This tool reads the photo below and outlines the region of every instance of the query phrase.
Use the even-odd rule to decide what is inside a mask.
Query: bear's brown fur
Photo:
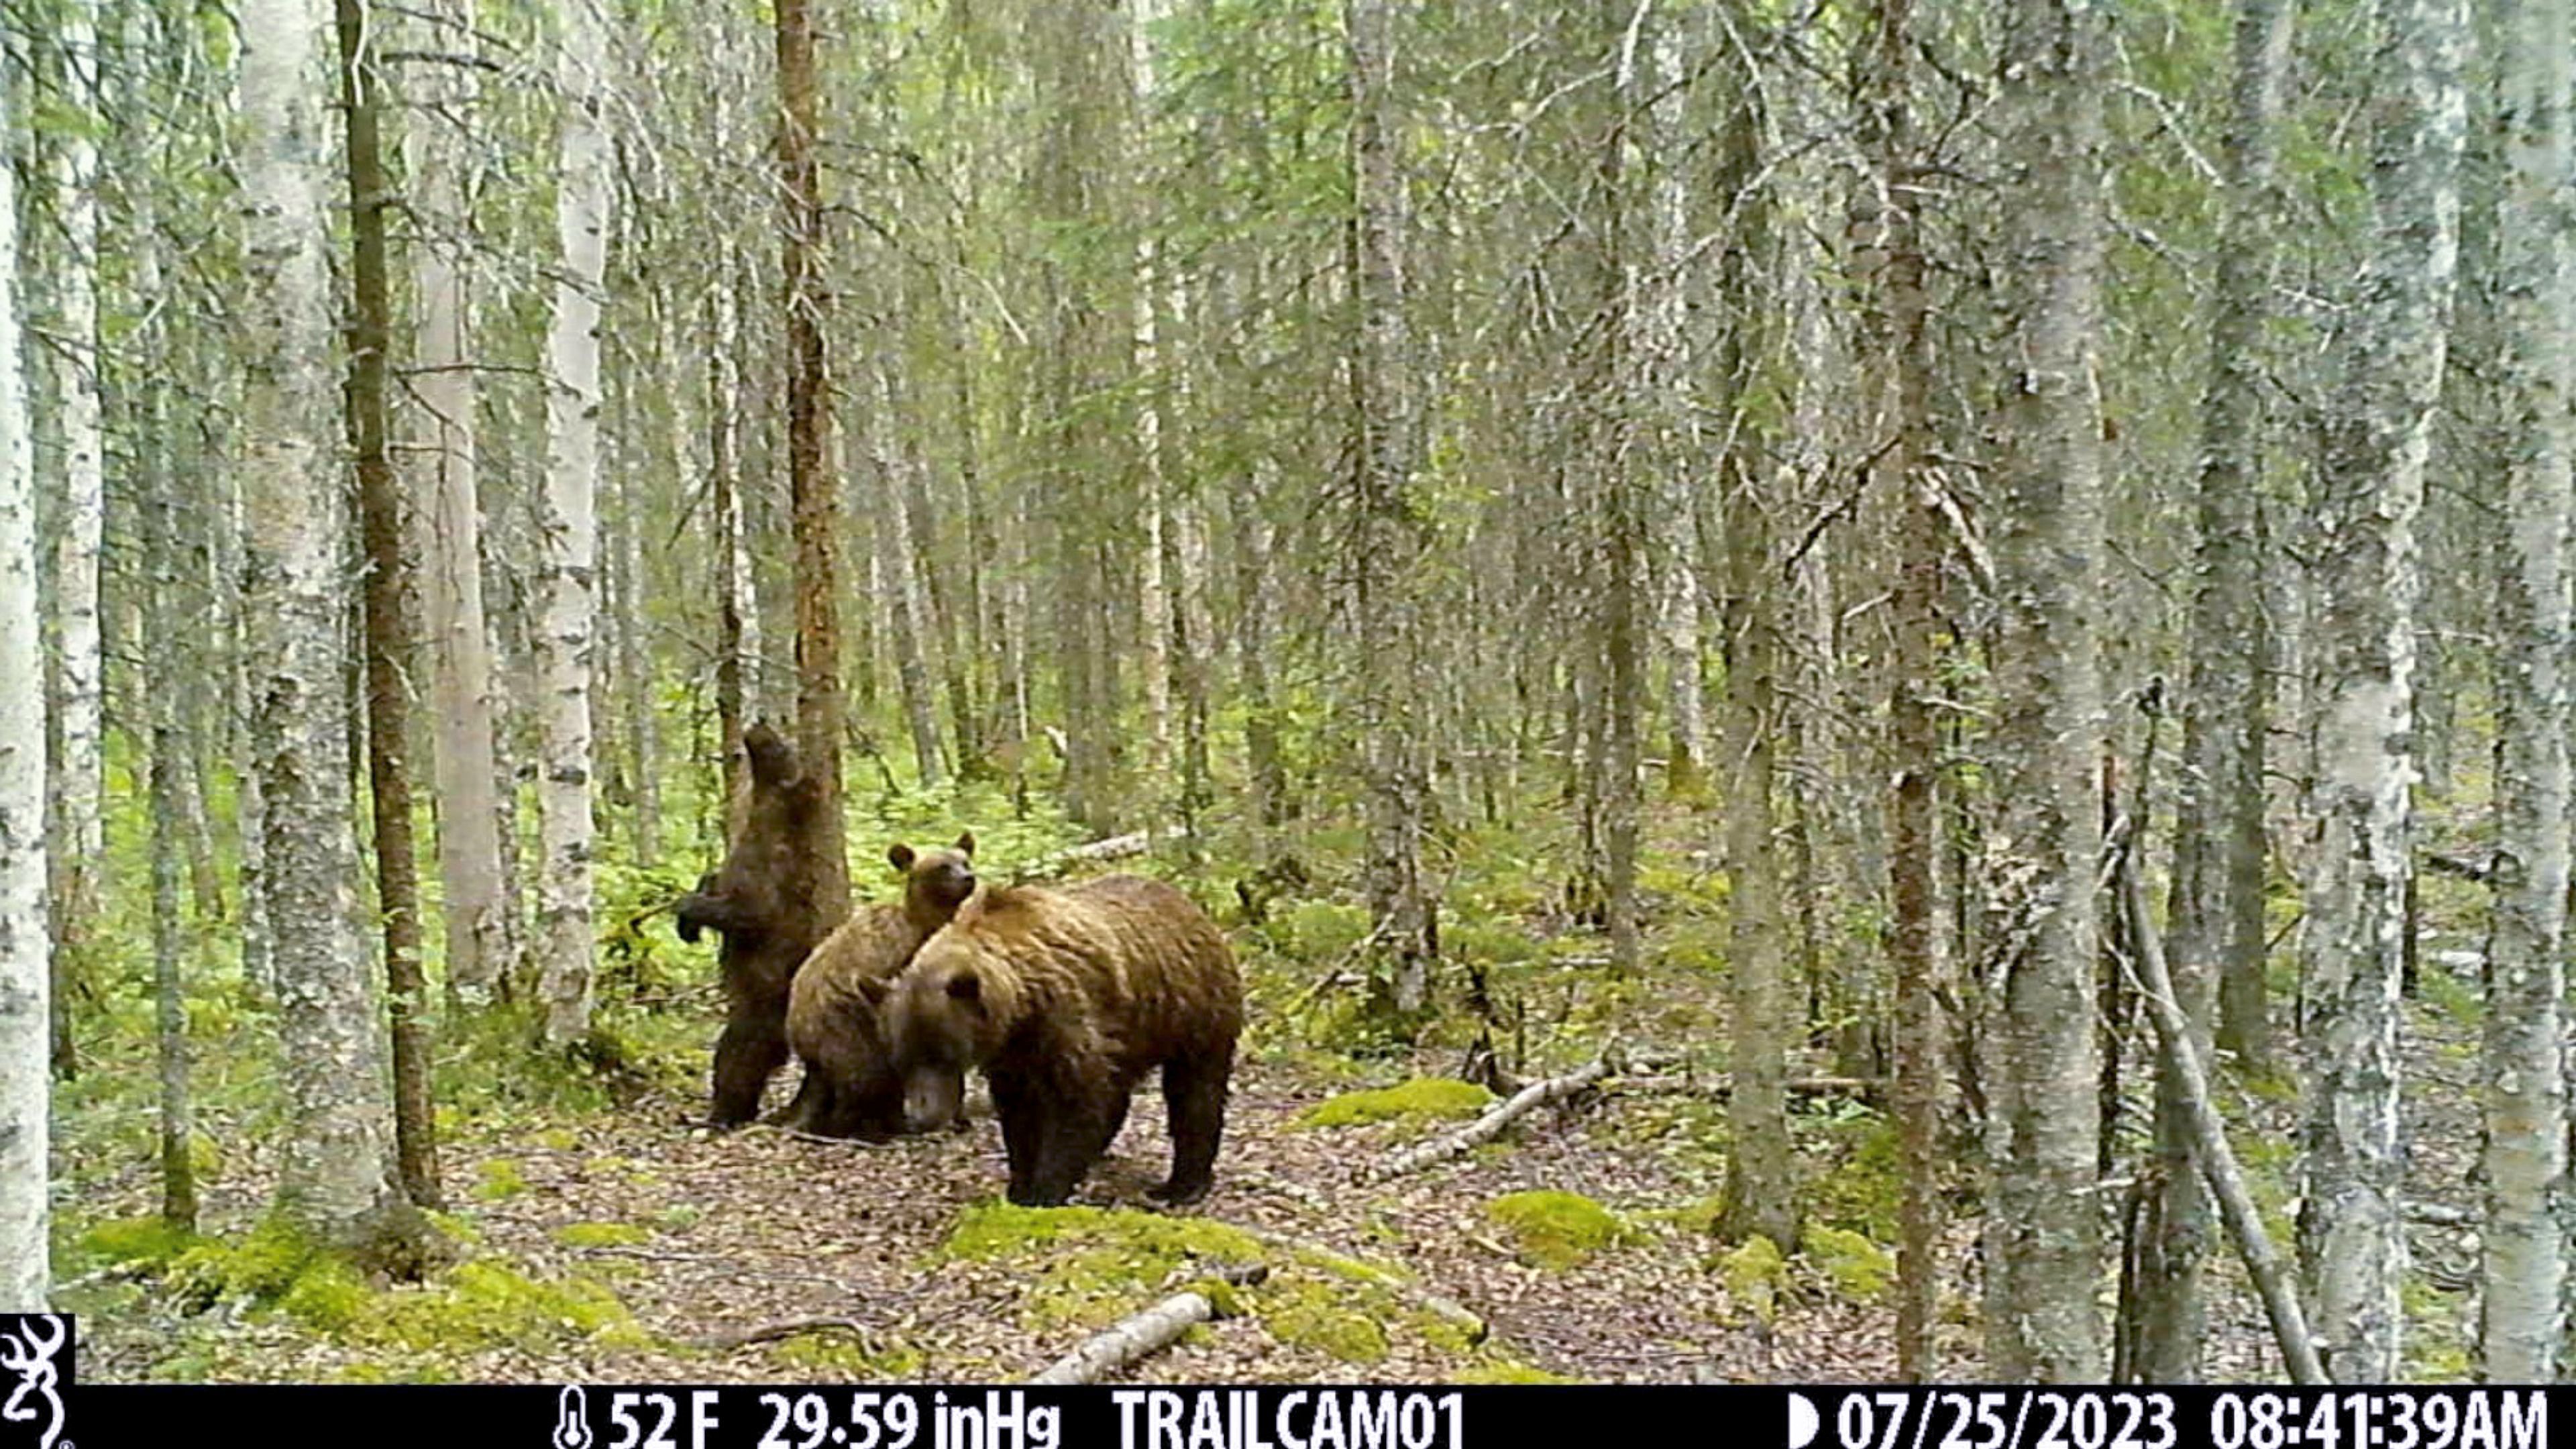
[[[1060,1206],[1116,1137],[1137,1082],[1160,1067],[1173,1145],[1172,1173],[1152,1194],[1175,1203],[1194,1201],[1210,1189],[1243,1007],[1240,978],[1223,933],[1197,905],[1169,884],[1118,874],[1059,889],[1022,886],[984,892],[926,942],[888,994],[886,1028],[897,1068],[904,1074],[907,1116],[919,1127],[954,1116],[962,1068],[980,1066],[989,1080],[1010,1163],[1009,1201],[1021,1205]]]
[[[902,1083],[889,1062],[878,1013],[888,984],[907,966],[922,943],[950,920],[977,888],[971,860],[975,842],[970,831],[949,847],[917,852],[904,843],[891,846],[887,857],[906,882],[903,901],[862,908],[824,940],[799,968],[791,987],[787,1017],[788,1038],[807,1072],[799,1128],[825,1137],[891,1137],[904,1127]]]
[[[748,768],[731,810],[731,844],[724,862],[675,906],[676,928],[683,941],[694,942],[703,929],[722,934],[719,968],[727,1002],[727,1023],[716,1047],[708,1124],[722,1129],[740,1125],[754,1118],[767,1083],[789,1055],[785,1029],[791,982],[805,957],[849,914],[848,874],[824,815],[831,797],[823,780],[807,777],[793,746],[763,722],[744,731]]]

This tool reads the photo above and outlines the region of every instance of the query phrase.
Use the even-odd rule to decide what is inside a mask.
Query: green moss
[[[782,1368],[806,1371],[835,1382],[872,1382],[915,1375],[923,1364],[923,1355],[913,1347],[897,1344],[872,1352],[867,1344],[839,1334],[807,1333],[790,1338],[772,1346],[768,1357]]]
[[[1024,1208],[1000,1201],[968,1207],[940,1251],[952,1258],[992,1258],[1025,1249],[1069,1241],[1094,1242],[1165,1261],[1166,1269],[1191,1256],[1244,1262],[1256,1261],[1261,1255],[1260,1241],[1240,1230],[1210,1219],[1172,1216],[1132,1210],[1088,1207]]]
[[[1874,1301],[1885,1295],[1895,1271],[1894,1255],[1862,1234],[1819,1225],[1809,1225],[1803,1238],[1803,1255],[1846,1299],[1860,1304]]]
[[[1393,1087],[1342,1094],[1308,1109],[1296,1119],[1296,1125],[1307,1127],[1333,1127],[1362,1125],[1394,1120],[1418,1121],[1472,1117],[1494,1102],[1493,1093],[1478,1084],[1442,1078],[1419,1078]]]
[[[326,1334],[340,1334],[363,1317],[378,1296],[356,1269],[335,1258],[324,1256],[313,1259],[278,1300],[280,1310],[307,1327]]]
[[[666,1207],[655,1214],[654,1222],[664,1231],[683,1231],[697,1225],[705,1216],[703,1210],[693,1205],[677,1204]]]
[[[156,1217],[107,1221],[94,1225],[79,1238],[79,1246],[88,1253],[111,1263],[166,1263],[199,1243],[201,1239]]]
[[[558,1128],[541,1132],[536,1139],[539,1145],[558,1151],[575,1151],[581,1143],[578,1134],[569,1129]]]
[[[1766,1236],[1756,1234],[1718,1259],[1718,1269],[1731,1301],[1767,1325],[1776,1317],[1779,1295],[1787,1279],[1787,1265],[1778,1247]]]
[[[653,1235],[650,1230],[636,1225],[613,1222],[581,1222],[561,1226],[552,1230],[550,1236],[558,1243],[571,1248],[605,1248],[637,1246],[649,1241]]]
[[[1845,1149],[1836,1164],[1813,1184],[1810,1197],[1817,1219],[1829,1225],[1851,1229],[1883,1242],[1895,1238],[1902,1193],[1897,1136],[1892,1120],[1877,1111],[1859,1111],[1832,1126],[1833,1134],[1842,1140]]]
[[[354,1327],[358,1338],[415,1349],[478,1350],[507,1347],[534,1348],[565,1337],[589,1338],[612,1329],[635,1330],[632,1316],[612,1290],[599,1283],[577,1279],[555,1282],[533,1279],[488,1259],[461,1263],[440,1282],[428,1288],[383,1295],[378,1307]]]
[[[1485,1204],[1486,1215],[1513,1233],[1523,1258],[1539,1266],[1559,1270],[1578,1266],[1596,1252],[1615,1246],[1633,1232],[1621,1218],[1587,1197],[1559,1191],[1534,1191],[1504,1195]]]
[[[1457,1384],[1572,1384],[1584,1382],[1580,1379],[1561,1376],[1516,1361],[1497,1360],[1470,1366],[1451,1376],[1450,1382]]]
[[[273,1302],[288,1292],[318,1252],[315,1246],[283,1218],[270,1217],[237,1242],[203,1240],[170,1260],[169,1279],[182,1296],[202,1306],[243,1297],[261,1303]]]
[[[1264,1315],[1262,1321],[1267,1331],[1281,1343],[1318,1350],[1342,1362],[1362,1365],[1380,1363],[1390,1350],[1383,1328],[1361,1312],[1334,1307],[1299,1307],[1279,1309]]]
[[[526,1193],[530,1187],[514,1160],[502,1158],[484,1160],[477,1167],[477,1180],[472,1190],[473,1197],[486,1202],[497,1202]]]

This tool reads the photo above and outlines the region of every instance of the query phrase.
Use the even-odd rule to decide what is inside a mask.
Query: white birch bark
[[[2308,1073],[2299,1254],[2329,1372],[2336,1382],[2392,1382],[2398,1371],[2405,1243],[2400,1216],[2398,1001],[2405,928],[2416,608],[2421,582],[2415,530],[2444,363],[2457,256],[2458,166],[2466,120],[2460,68],[2469,27],[2464,0],[2386,0],[2379,10],[2372,204],[2374,220],[2356,318],[2343,338],[2343,376],[2316,485],[2321,539],[2318,606],[2312,625],[2316,759],[2311,814],[2317,833],[2301,931],[2301,1042]]]
[[[0,163],[0,1313],[45,1312],[49,1293],[49,1142],[50,936],[46,898],[46,743],[44,664],[39,638],[33,457],[18,288],[20,255],[14,168]],[[0,81],[0,144],[13,148],[20,132],[17,88]]]
[[[538,990],[549,1043],[569,1045],[589,1032],[593,949],[593,726],[591,704],[595,657],[600,322],[611,207],[608,139],[602,123],[608,35],[598,0],[564,0],[558,64],[560,166],[557,225],[562,260],[548,342],[548,475],[538,515],[544,586],[537,640],[541,742]]]
[[[2486,1378],[2497,1383],[2541,1383],[2555,1380],[2564,1325],[2565,1243],[2551,1197],[2566,1167],[2566,1087],[2562,1054],[2565,920],[2570,851],[2568,709],[2570,469],[2569,437],[2570,185],[2571,6],[2567,0],[2515,0],[2506,6],[2503,114],[2507,175],[2498,219],[2506,392],[2506,534],[2497,609],[2500,751],[2495,786],[2498,820],[2485,1033],[2486,1204],[2481,1337]]]
[[[461,131],[473,113],[478,94],[470,65],[416,66],[411,82],[426,112],[406,135],[407,165],[423,235],[413,248],[417,304],[414,356],[419,371],[408,390],[420,408],[415,515],[422,533],[424,622],[431,667],[431,719],[448,989],[452,999],[470,1008],[489,1003],[516,952],[516,916],[505,890],[495,748],[492,665],[481,575],[482,525],[476,464],[477,385],[470,369],[472,216],[464,174],[467,162]],[[425,0],[437,23],[422,28],[423,49],[471,54],[470,7],[462,0]]]
[[[241,7],[245,283],[239,297],[244,375],[241,419],[249,552],[246,587],[253,675],[252,751],[263,782],[264,867],[288,1116],[278,1180],[279,1211],[316,1241],[348,1248],[368,1244],[398,1201],[379,994],[359,920],[359,875],[348,752],[346,605],[353,587],[342,552],[350,531],[339,416],[338,346],[325,250],[331,232],[323,201],[333,85],[319,0],[251,0]]]
[[[102,638],[100,614],[100,562],[105,516],[97,293],[99,217],[97,148],[92,128],[99,114],[96,0],[74,0],[63,8],[57,43],[64,60],[64,96],[75,115],[61,131],[55,176],[64,252],[58,283],[58,353],[53,371],[64,467],[62,532],[57,541],[55,585],[60,663],[60,816],[53,833],[71,884],[64,908],[84,916],[90,907],[88,884],[101,853],[101,790]],[[75,937],[86,922],[70,920]]]

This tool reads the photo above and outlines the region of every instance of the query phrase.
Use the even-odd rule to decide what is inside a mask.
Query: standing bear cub
[[[889,1058],[879,1015],[886,987],[911,961],[921,944],[948,922],[975,891],[973,834],[967,831],[950,847],[915,852],[908,844],[893,844],[886,857],[906,882],[903,901],[861,909],[817,946],[793,978],[787,1013],[788,1038],[806,1070],[793,1125],[817,1135],[884,1139],[904,1130],[903,1085]]]
[[[756,1116],[765,1086],[789,1055],[785,1029],[791,981],[810,951],[850,914],[847,866],[825,813],[830,807],[824,780],[807,777],[793,746],[765,723],[755,723],[743,733],[748,770],[732,807],[730,842],[725,862],[675,905],[676,929],[682,941],[695,943],[703,929],[722,934],[718,966],[727,1003],[727,1022],[715,1049],[709,1126],[737,1127]]]
[[[1020,886],[988,891],[961,908],[886,991],[885,1025],[910,1124],[920,1130],[949,1121],[958,1110],[962,1070],[980,1066],[989,1080],[1009,1162],[1008,1200],[1019,1205],[1060,1206],[1114,1141],[1140,1078],[1159,1067],[1173,1148],[1171,1174],[1151,1195],[1176,1204],[1196,1201],[1210,1189],[1243,1007],[1241,982],[1223,932],[1185,895],[1165,883],[1118,874],[1059,889]]]

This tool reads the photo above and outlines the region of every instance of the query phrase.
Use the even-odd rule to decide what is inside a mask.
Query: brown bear
[[[726,860],[675,906],[676,930],[683,941],[695,942],[703,929],[722,934],[719,968],[727,1003],[727,1022],[715,1049],[709,1126],[736,1127],[754,1118],[769,1079],[787,1060],[786,1018],[792,979],[810,952],[849,914],[848,868],[824,813],[830,807],[826,781],[806,776],[793,746],[765,723],[754,723],[743,735],[748,768],[732,808],[731,842]]]
[[[887,993],[886,1030],[911,1126],[928,1129],[956,1115],[962,1069],[980,1066],[988,1078],[1009,1161],[1008,1200],[1019,1205],[1060,1206],[1110,1145],[1124,1121],[1134,1086],[1159,1066],[1173,1146],[1171,1174],[1151,1195],[1176,1204],[1195,1201],[1209,1191],[1243,1011],[1241,980],[1222,931],[1190,898],[1163,882],[1117,874],[1061,889],[1019,886],[984,892],[926,942]]]
[[[816,1135],[884,1139],[904,1129],[902,1084],[889,1063],[879,1017],[885,986],[907,966],[922,942],[948,922],[975,890],[973,834],[961,833],[953,847],[916,852],[908,844],[893,844],[887,857],[906,882],[903,901],[861,909],[823,941],[799,968],[791,988],[787,1016],[788,1040],[806,1067],[797,1126]]]

